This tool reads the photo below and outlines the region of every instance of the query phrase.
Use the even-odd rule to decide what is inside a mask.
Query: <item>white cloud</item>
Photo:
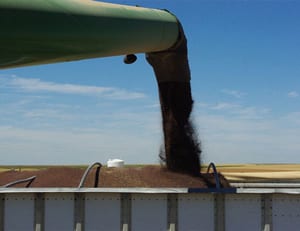
[[[45,109],[34,109],[32,110],[24,110],[23,114],[24,118],[36,119],[37,118],[42,118],[46,120],[50,119],[69,120],[73,118],[75,116],[71,114],[66,114],[68,113],[61,111],[63,110]]]
[[[122,111],[111,114],[108,122],[104,122],[102,117],[96,116],[92,119],[98,119],[96,126],[87,123],[82,127],[75,124],[70,127],[55,127],[55,123],[50,127],[38,127],[16,128],[16,126],[0,126],[0,147],[3,154],[2,163],[7,164],[59,164],[90,163],[94,161],[105,162],[109,158],[122,158],[128,163],[158,163],[158,151],[162,139],[159,110],[155,112],[151,110],[137,113],[130,113]],[[286,114],[279,118],[266,118],[262,116],[256,119],[242,115],[233,116],[221,110],[211,110],[212,105],[208,103],[209,107],[201,108],[201,112],[196,110],[194,117],[203,147],[203,162],[230,163],[257,163],[300,162],[300,144],[298,140],[300,133],[299,112]],[[244,107],[240,105],[235,109],[249,115],[254,114],[258,117],[262,112],[255,107]],[[34,113],[27,116],[39,116],[44,111],[34,111]],[[56,116],[56,112],[47,111],[52,116]]]
[[[221,92],[228,95],[232,96],[236,98],[241,98],[247,94],[236,90],[223,89]]]
[[[90,163],[94,161],[105,162],[109,158],[122,158],[128,163],[158,163],[158,152],[162,137],[159,104],[146,104],[139,109],[125,107],[117,108],[108,106],[107,111],[105,105],[94,107],[91,111],[88,107],[76,108],[78,104],[57,105],[54,101],[51,105],[44,103],[38,106],[35,100],[33,104],[21,95],[22,101],[17,105],[5,104],[0,113],[4,125],[0,126],[0,145],[3,164],[59,164]],[[277,118],[273,117],[268,108],[260,108],[255,105],[246,105],[230,102],[220,102],[216,104],[203,102],[195,104],[195,111],[193,116],[195,120],[203,147],[203,162],[229,163],[300,162],[300,145],[298,141],[300,134],[300,112],[287,113]],[[42,91],[67,94],[93,95],[107,97],[116,90],[119,95],[133,93],[114,88],[104,88],[92,86],[65,84],[13,77],[4,87],[12,87],[26,91]],[[113,104],[118,102],[109,101],[109,104]]]
[[[112,87],[108,87],[90,86],[86,85],[64,84],[59,83],[44,81],[39,80],[41,79],[26,78],[12,77],[8,84],[14,87],[26,91],[44,92],[48,92],[66,94],[70,94],[91,95],[98,96],[116,100],[127,100],[144,98],[145,94]]]
[[[289,121],[293,123],[294,125],[293,124],[293,128],[295,124],[296,125],[300,126],[300,112],[292,112],[288,114],[283,118],[287,121]]]
[[[299,95],[299,93],[295,91],[291,91],[288,93],[288,97],[293,98],[297,98]]]
[[[124,159],[127,164],[146,163],[158,163],[158,152],[159,140],[154,139],[149,136],[141,138],[141,134],[125,131],[107,131],[104,133],[97,131],[90,132],[86,130],[71,131],[55,130],[47,130],[23,129],[12,127],[0,127],[1,164],[89,164],[100,160],[104,165],[109,158],[119,158]]]
[[[298,140],[300,133],[299,113],[288,114],[278,118],[262,118],[254,120],[241,117],[233,117],[229,115],[220,114],[216,114],[217,111],[212,111],[216,113],[208,112],[198,113],[195,121],[199,128],[199,132],[202,143],[204,162],[208,162],[213,161],[217,163],[278,163],[282,162],[285,163],[300,162],[300,144]]]
[[[260,108],[253,106],[250,106],[246,107],[239,107],[237,110],[233,111],[233,114],[235,114],[241,117],[241,118],[254,119],[260,119],[264,118],[268,115],[271,110],[267,108]]]
[[[225,113],[235,117],[251,119],[258,119],[264,117],[269,114],[271,110],[268,108],[261,108],[254,106],[244,106],[240,104],[229,102],[220,102],[216,104],[211,104],[201,102],[203,103],[198,103],[195,105],[203,109],[201,111],[206,110],[213,111],[214,114],[223,114]]]
[[[240,106],[236,104],[224,102],[220,103],[219,103],[213,106],[211,106],[211,109],[216,110],[226,110],[239,108]]]

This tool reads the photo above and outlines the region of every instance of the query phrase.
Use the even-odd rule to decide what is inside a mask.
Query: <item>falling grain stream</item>
[[[180,32],[179,37],[175,45],[171,48],[165,51],[159,52],[147,53],[146,58],[147,60],[153,68],[157,80],[160,100],[162,119],[162,124],[164,136],[164,144],[160,152],[161,159],[165,162],[168,169],[172,171],[185,173],[196,176],[200,175],[200,158],[201,150],[200,143],[197,137],[191,118],[191,114],[193,106],[193,101],[191,92],[190,77],[190,71],[188,62],[187,47],[187,41],[181,25],[180,25]]]

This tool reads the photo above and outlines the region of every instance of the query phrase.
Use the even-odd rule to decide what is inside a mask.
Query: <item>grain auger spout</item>
[[[190,74],[187,56],[187,42],[181,25],[175,16],[167,11],[140,7],[127,6],[86,0],[0,0],[0,69],[68,61],[100,57],[145,53],[147,60],[153,68],[158,83],[163,121],[164,139],[164,147],[161,151],[165,157],[167,167],[171,170],[188,173],[194,175],[200,174],[200,146],[194,134],[194,130],[190,121],[190,116],[193,101],[191,95]],[[134,55],[128,55],[124,62],[131,63],[135,61]]]

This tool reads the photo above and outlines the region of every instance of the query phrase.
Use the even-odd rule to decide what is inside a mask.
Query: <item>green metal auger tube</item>
[[[190,119],[193,103],[190,82],[190,74],[187,51],[187,41],[182,27],[176,17],[167,11],[84,0],[0,0],[0,69],[83,59],[140,53],[146,53],[146,59],[153,68],[157,80],[160,98],[164,139],[164,144],[160,155],[165,162],[169,170],[195,175],[200,175],[200,143],[197,139]]]
[[[121,5],[85,0],[0,0],[0,69],[30,65],[51,63],[91,58],[159,51],[167,49],[174,45],[178,36],[178,24],[175,16],[166,11],[139,7]]]

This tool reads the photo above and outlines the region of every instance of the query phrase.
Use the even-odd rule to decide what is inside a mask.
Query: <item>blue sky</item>
[[[193,118],[203,147],[202,162],[229,163],[300,163],[300,64],[300,1],[250,1],[142,0],[115,0],[109,2],[170,10],[181,20],[188,38],[189,58],[192,75],[192,87],[194,99],[194,107]],[[156,82],[151,68],[145,61],[143,54],[139,54],[137,62],[131,65],[125,65],[122,61],[123,57],[112,57],[38,66],[0,70],[0,164],[87,164],[97,161],[104,163],[110,158],[122,158],[127,163],[158,163],[158,153],[162,140],[159,105]]]

